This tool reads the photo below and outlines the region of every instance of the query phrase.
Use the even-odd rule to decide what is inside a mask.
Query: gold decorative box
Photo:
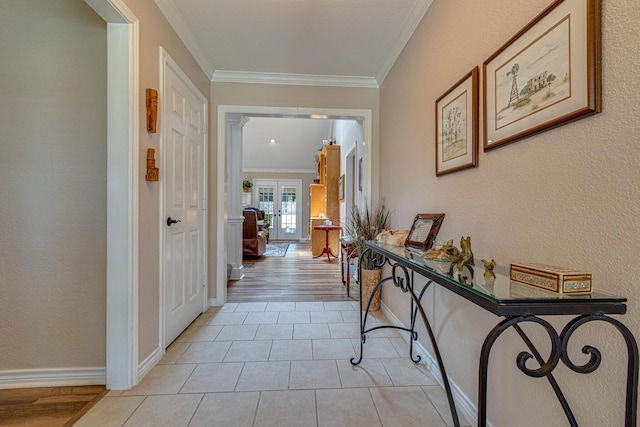
[[[522,283],[561,294],[588,293],[592,291],[592,277],[591,273],[573,270],[542,264],[522,264],[512,263],[510,266],[510,279]]]

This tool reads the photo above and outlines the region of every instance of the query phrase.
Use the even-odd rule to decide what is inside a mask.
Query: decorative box
[[[512,263],[510,266],[510,279],[519,282],[554,292],[563,294],[582,293],[589,293],[592,289],[592,277],[591,273],[584,272],[542,264],[522,264]]]

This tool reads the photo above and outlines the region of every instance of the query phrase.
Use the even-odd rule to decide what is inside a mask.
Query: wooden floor
[[[245,259],[243,263],[247,267],[241,280],[229,282],[227,290],[227,302],[263,302],[306,301],[357,301],[359,291],[356,283],[351,279],[350,297],[347,297],[346,288],[342,283],[340,265],[340,259],[333,259],[330,264],[325,257],[313,259],[306,243],[291,243],[285,257],[262,257],[256,260]]]
[[[69,387],[55,387],[0,390],[0,426],[25,427],[70,427],[87,411],[105,395],[107,391],[104,386],[71,386]]]

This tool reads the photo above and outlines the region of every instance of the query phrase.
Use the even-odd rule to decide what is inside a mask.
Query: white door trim
[[[216,298],[212,301],[212,305],[223,305],[226,301],[226,289],[227,285],[226,274],[226,232],[225,221],[227,210],[225,203],[227,196],[225,189],[229,187],[226,181],[227,174],[226,155],[226,147],[227,115],[238,114],[246,116],[257,115],[293,116],[308,117],[316,114],[339,118],[351,118],[363,121],[364,141],[364,175],[367,179],[367,184],[363,189],[366,200],[371,200],[372,188],[377,188],[372,172],[372,110],[282,107],[246,106],[228,105],[219,105],[217,117],[217,163],[216,186],[216,229],[218,234],[216,240]],[[241,164],[233,166],[240,168]]]
[[[208,144],[208,101],[163,47],[160,47],[160,84],[159,103],[161,107],[159,113],[159,120],[162,125],[160,135],[159,152],[162,164],[161,170],[167,170],[165,151],[166,123],[166,108],[168,104],[165,99],[166,91],[166,69],[170,68],[175,74],[196,97],[203,106],[203,165],[202,184],[203,228],[202,250],[203,258],[203,282],[204,288],[202,306],[202,313],[208,309],[207,285],[208,269],[207,244],[208,240],[207,233],[207,196]],[[159,347],[163,355],[168,344],[164,342],[165,320],[165,283],[164,279],[165,261],[164,253],[166,225],[165,220],[166,216],[164,194],[165,196],[165,181],[160,179],[160,247],[159,254],[160,260],[159,287]]]
[[[107,22],[107,77],[108,81],[107,106],[107,216],[106,326],[106,385],[108,389],[117,390],[128,389],[137,384],[139,377],[138,350],[138,225],[139,209],[138,202],[139,168],[138,162],[139,126],[138,88],[139,84],[139,21],[122,0],[84,0],[87,4]]]

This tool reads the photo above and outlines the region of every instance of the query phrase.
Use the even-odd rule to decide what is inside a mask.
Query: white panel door
[[[204,124],[205,104],[199,98],[171,67],[165,67],[164,114],[166,122],[163,154],[165,158],[164,185],[164,205],[165,217],[163,221],[164,235],[164,346],[168,346],[204,309],[206,296],[205,289],[206,284],[204,272],[204,161],[205,145]]]
[[[265,211],[265,215],[271,225],[270,231],[270,240],[300,240],[302,227],[302,209],[301,196],[302,180],[266,180],[256,179],[254,182],[256,186],[255,195],[257,198],[256,206],[260,209]]]

